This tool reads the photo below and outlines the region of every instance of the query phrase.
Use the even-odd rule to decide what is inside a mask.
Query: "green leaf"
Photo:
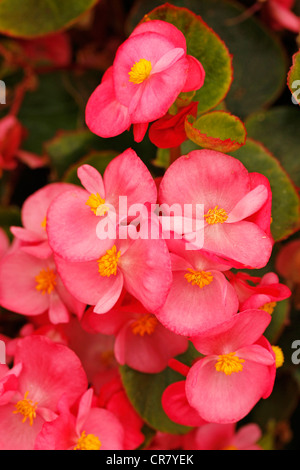
[[[118,154],[117,152],[113,151],[98,151],[100,152],[93,151],[84,158],[80,160],[75,164],[71,166],[64,176],[62,181],[74,184],[81,185],[80,181],[77,175],[77,171],[78,167],[84,164],[87,164],[92,166],[98,170],[100,174],[104,175],[103,174],[107,166]]]
[[[198,145],[203,148],[210,149],[226,153],[235,151],[246,143],[246,130],[244,124],[236,117],[227,112],[221,111],[214,111],[203,115],[196,119],[192,116],[187,116],[185,123],[185,130],[188,138]]]
[[[205,70],[206,76],[204,86],[198,90],[193,98],[194,101],[199,101],[198,112],[204,112],[213,108],[224,99],[230,87],[232,80],[232,59],[225,44],[212,29],[207,26],[200,16],[195,15],[192,11],[169,4],[165,4],[158,7],[149,13],[144,17],[144,21],[157,19],[174,24],[185,35],[187,43],[187,52],[198,59],[202,64]]]
[[[281,106],[275,107],[265,112],[255,113],[245,121],[248,136],[263,143],[273,154],[279,161],[284,169],[286,170],[297,187],[300,187],[300,161],[299,157],[300,139],[300,112],[297,106],[289,105],[291,106]]]
[[[299,104],[300,106],[300,51],[299,51],[293,55],[293,60],[292,58],[293,63],[289,71],[288,76],[288,85],[290,90],[292,94],[292,100],[294,104]]]
[[[55,135],[58,130],[63,129],[68,130],[76,128],[79,114],[79,110],[77,105],[71,95],[69,94],[64,85],[64,73],[57,72],[53,73],[45,74],[39,76],[36,90],[26,93],[25,97],[18,115],[21,122],[27,131],[27,137],[21,148],[37,154],[42,154],[45,141],[50,139]]]
[[[124,388],[130,401],[137,412],[148,425],[152,428],[159,431],[174,434],[184,434],[190,431],[190,427],[180,425],[170,420],[163,410],[161,403],[161,398],[164,391],[168,385],[177,381],[184,380],[183,376],[168,367],[160,373],[156,374],[150,374],[142,373],[132,369],[125,365],[120,367],[121,376]],[[191,343],[188,351],[183,355],[178,356],[178,360],[190,366],[195,358],[200,356]]]
[[[246,144],[235,152],[233,156],[241,161],[250,172],[257,172],[266,176],[269,180],[272,192],[272,219],[271,230],[275,241],[283,240],[288,237],[300,228],[300,198],[289,176],[269,150],[264,147],[261,143],[248,138]]]
[[[70,26],[85,12],[95,5],[98,0],[78,0],[74,1],[66,0],[1,0],[0,5],[0,33],[16,37],[31,38],[48,34],[64,29]]]

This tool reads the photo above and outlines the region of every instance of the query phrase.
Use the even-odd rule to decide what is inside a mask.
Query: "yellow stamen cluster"
[[[214,209],[209,209],[208,213],[204,215],[204,217],[206,221],[209,225],[211,225],[219,223],[223,223],[228,219],[228,215],[226,211],[225,210],[221,208],[219,209],[216,205]]]
[[[45,231],[46,229],[47,220],[46,215],[41,223],[41,226]]]
[[[202,288],[210,284],[213,280],[213,276],[210,272],[202,271],[196,271],[188,268],[188,272],[183,276],[187,279],[187,281],[193,285],[196,285]]]
[[[132,323],[131,326],[133,334],[142,336],[142,337],[146,334],[150,335],[154,332],[158,322],[157,318],[153,315],[149,314],[145,314],[140,318]]]
[[[73,450],[100,450],[101,446],[101,442],[98,437],[93,434],[88,434],[87,436],[85,431],[84,430],[81,434],[80,438],[78,440],[76,445]]]
[[[56,285],[56,275],[54,271],[48,267],[47,269],[42,269],[39,274],[35,276],[36,286],[36,290],[41,292],[44,296],[46,293],[50,294],[54,289]]]
[[[91,209],[93,213],[97,216],[103,216],[109,209],[107,205],[105,205],[105,200],[101,198],[101,197],[98,192],[97,194],[91,194],[86,203]]]
[[[145,59],[141,59],[137,62],[135,62],[131,69],[129,73],[129,81],[135,84],[140,84],[144,82],[149,76],[151,72],[152,68],[152,65],[150,61]]]
[[[29,423],[31,427],[36,416],[36,410],[38,402],[34,403],[33,402],[33,401],[27,398],[29,393],[27,390],[24,396],[24,399],[17,402],[15,406],[16,408],[17,409],[13,411],[13,414],[21,413],[24,416],[22,422],[25,423],[27,419],[29,419]]]
[[[271,302],[267,303],[261,307],[260,308],[260,309],[265,311],[271,315],[273,312],[277,304],[276,302]]]
[[[222,355],[219,355],[218,360],[218,361],[215,365],[215,367],[218,372],[222,372],[226,374],[226,375],[230,375],[233,373],[241,372],[243,370],[243,366],[242,364],[246,361],[242,359],[241,359],[235,355],[237,353],[233,352],[231,353],[226,354]]]
[[[275,362],[276,368],[278,368],[282,366],[284,362],[284,355],[282,349],[278,346],[272,346],[272,349],[275,355]]]
[[[116,275],[118,266],[118,262],[121,255],[120,251],[117,252],[117,249],[115,244],[111,249],[107,250],[106,254],[101,257],[97,262],[98,262],[98,270],[100,275],[104,277],[109,277],[112,275]]]

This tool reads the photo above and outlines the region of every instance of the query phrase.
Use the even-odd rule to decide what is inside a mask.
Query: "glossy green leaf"
[[[297,53],[293,55],[293,63],[289,71],[288,76],[288,85],[290,90],[292,94],[292,100],[294,104],[300,104],[300,51],[297,52]]]
[[[60,130],[71,130],[77,127],[79,113],[79,109],[77,104],[64,85],[64,74],[56,71],[55,73],[43,74],[38,77],[37,88],[33,91],[27,92],[23,101],[18,117],[27,131],[27,139],[22,143],[22,148],[31,152],[41,155],[44,149],[44,142],[52,138]]]
[[[78,0],[74,1],[66,0],[1,0],[0,5],[0,32],[5,35],[28,38],[31,38],[52,33],[70,26],[85,12],[95,5],[98,0]]]
[[[241,161],[250,172],[257,172],[266,176],[269,180],[272,192],[272,220],[271,229],[275,242],[286,238],[300,228],[300,201],[299,196],[289,176],[274,156],[260,143],[248,138],[246,144],[235,152],[233,156]]]
[[[199,101],[198,112],[204,112],[214,107],[224,99],[230,87],[232,80],[232,59],[225,44],[212,29],[207,26],[200,16],[194,14],[192,11],[169,4],[165,4],[158,7],[146,15],[144,20],[157,19],[168,22],[173,24],[185,34],[187,45],[187,53],[197,58],[202,64],[206,72],[205,82],[202,88],[198,90],[193,98],[194,101]]]
[[[185,122],[185,128],[187,137],[202,148],[210,149],[226,153],[235,151],[246,143],[246,130],[244,125],[239,118],[223,111],[214,111],[203,115],[196,119],[192,116],[188,116]]]
[[[163,409],[161,403],[161,398],[164,391],[168,385],[177,381],[184,380],[183,376],[168,367],[160,373],[156,374],[150,374],[142,373],[132,369],[127,366],[121,366],[120,371],[123,384],[128,397],[134,408],[146,423],[150,427],[159,431],[174,434],[186,434],[191,428],[177,424],[168,418]],[[187,365],[191,365],[194,359],[200,355],[191,344],[188,350],[184,355],[181,355],[177,358]]]
[[[298,106],[292,105],[288,106],[281,106],[275,107],[265,112],[255,113],[245,121],[248,136],[263,143],[273,154],[279,161],[282,166],[287,172],[297,187],[300,187],[300,160],[299,156],[300,140],[300,114]]]

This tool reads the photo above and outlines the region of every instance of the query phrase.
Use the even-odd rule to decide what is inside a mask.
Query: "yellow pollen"
[[[158,322],[157,318],[153,315],[149,314],[145,314],[140,318],[132,323],[131,326],[133,334],[142,336],[142,338],[145,334],[152,335],[154,331],[158,323]]]
[[[54,290],[56,283],[56,275],[53,270],[48,267],[47,269],[42,269],[39,274],[35,276],[36,284],[36,290],[40,291],[43,295],[47,293],[49,294]]]
[[[189,273],[188,271],[184,276],[187,280],[189,282],[193,285],[197,285],[201,288],[202,288],[210,284],[213,280],[213,276],[210,272],[202,271],[195,271],[191,269],[188,269]]]
[[[228,215],[226,211],[224,209],[220,208],[219,210],[217,205],[214,209],[209,209],[208,213],[204,215],[204,217],[206,221],[209,225],[217,224],[218,223],[223,223],[228,219]]]
[[[101,442],[98,437],[93,434],[88,434],[87,436],[85,431],[84,430],[81,434],[80,438],[78,440],[76,445],[73,450],[100,450],[101,446]]]
[[[139,62],[135,62],[131,69],[129,73],[129,81],[135,84],[140,84],[146,80],[149,76],[151,72],[152,68],[152,65],[150,61],[145,59],[140,59]]]
[[[86,205],[88,205],[96,216],[103,216],[109,209],[107,205],[105,205],[105,200],[100,197],[99,193],[95,194],[91,194],[89,198],[86,202]]]
[[[219,357],[218,361],[215,365],[215,367],[218,372],[222,372],[226,374],[227,375],[231,375],[232,373],[239,372],[243,370],[243,365],[241,364],[245,362],[244,360],[237,357],[235,352],[231,352],[233,353],[223,354],[225,355],[219,355]]]
[[[37,402],[35,403],[31,400],[27,398],[29,393],[27,390],[25,394],[23,400],[18,401],[16,405],[15,404],[16,410],[13,411],[13,414],[21,413],[24,417],[22,421],[24,423],[26,422],[27,418],[29,419],[29,423],[31,427],[33,425],[33,421],[36,417],[36,412]]]
[[[118,263],[118,261],[121,255],[120,251],[117,252],[117,249],[115,244],[111,249],[107,250],[106,254],[100,258],[97,262],[98,262],[98,270],[101,276],[105,277],[109,277],[112,275],[116,275],[117,271]]]
[[[229,451],[238,450],[238,449],[237,447],[233,445],[230,445],[222,449],[223,450]]]
[[[45,216],[41,224],[41,227],[44,229],[46,229],[47,220]]]
[[[263,310],[270,314],[270,316],[273,312],[277,304],[276,302],[271,302],[267,303],[261,307],[259,309]]]
[[[278,368],[282,366],[284,362],[284,355],[282,349],[278,346],[272,346],[272,349],[275,355],[275,362],[276,368]]]

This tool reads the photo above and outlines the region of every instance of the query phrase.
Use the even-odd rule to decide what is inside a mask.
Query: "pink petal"
[[[107,202],[112,205],[121,217],[128,214],[128,210],[132,205],[137,204],[156,203],[157,195],[157,191],[155,183],[151,174],[146,166],[138,156],[135,151],[129,148],[110,162],[106,168],[103,176]],[[126,196],[126,204],[124,208],[120,207],[119,196]]]
[[[205,76],[205,71],[202,65],[195,57],[189,55],[185,56],[187,57],[189,65],[188,74],[185,84],[182,90],[182,92],[187,92],[197,90],[201,88],[204,84]]]
[[[119,264],[121,270],[124,276],[124,286],[128,292],[141,302],[145,308],[152,312],[154,312],[162,306],[166,299],[171,285],[172,276],[170,259],[167,247],[163,240],[137,239],[130,246],[124,254],[120,257]]]
[[[87,378],[81,363],[76,354],[66,346],[52,341],[45,336],[35,335],[24,338],[18,341],[16,349],[15,360],[15,364],[22,363],[23,367],[22,372],[19,377],[20,391],[24,395],[26,391],[29,391],[29,398],[38,402],[38,407],[44,407],[55,412],[58,401],[64,393],[71,406],[87,388]]]
[[[199,415],[195,409],[191,407],[186,397],[185,385],[186,381],[180,381],[172,384],[167,387],[162,396],[162,406],[165,412],[171,420],[179,424],[187,426],[199,426],[205,423],[205,422]]]
[[[86,124],[92,132],[104,138],[113,137],[122,133],[130,127],[131,122],[127,107],[123,105],[116,99],[112,77],[107,79],[98,86],[89,98],[86,108]]]
[[[139,143],[142,141],[147,131],[148,127],[148,123],[137,123],[133,125],[134,140]]]
[[[78,168],[77,173],[79,179],[80,179],[81,183],[88,192],[92,194],[99,194],[101,198],[105,198],[105,191],[102,177],[100,173],[96,169],[90,165],[84,164]]]
[[[175,48],[165,53],[156,63],[152,70],[151,74],[155,74],[160,73],[164,71],[168,68],[175,64],[177,61],[183,57],[185,53],[184,49],[180,48]]]
[[[189,404],[196,409],[201,417],[208,422],[223,423],[231,423],[239,421],[245,417],[262,397],[270,379],[268,367],[248,361],[243,364],[243,370],[239,372],[226,375],[222,372],[216,371],[215,366],[217,360],[217,356],[210,356],[211,360],[206,360],[200,359],[197,363],[192,366],[186,380],[186,393]]]
[[[85,261],[99,258],[106,250],[112,246],[113,241],[108,239],[100,241],[96,234],[96,228],[100,218],[96,216],[86,204],[90,194],[81,188],[77,188],[72,191],[69,191],[55,199],[49,209],[47,219],[48,219],[47,228],[49,243],[53,251],[64,258],[74,261]]]
[[[121,294],[123,287],[124,282],[122,273],[118,271],[118,273],[107,287],[106,291],[102,294],[100,298],[96,304],[94,308],[94,312],[99,314],[106,313],[116,304]]]
[[[227,223],[234,223],[242,220],[250,216],[259,210],[262,206],[267,200],[268,196],[268,192],[267,188],[263,185],[259,185],[240,200],[237,204],[228,215]]]
[[[126,364],[130,367],[141,372],[154,374],[163,371],[168,365],[169,359],[185,352],[188,346],[188,342],[187,338],[176,335],[169,331],[161,325],[157,324],[153,333],[142,336],[138,334],[134,334],[132,330],[132,321],[121,329],[117,335],[115,343],[115,353],[117,361],[121,364]]]
[[[215,271],[211,271],[214,280],[208,285],[202,288],[197,285],[193,285],[184,278],[186,271],[177,271],[173,273],[173,281],[171,289],[166,301],[163,306],[156,314],[160,321],[168,328],[178,334],[189,336],[195,336],[201,332],[208,330],[229,319],[238,311],[238,300],[234,290],[222,273]]]
[[[261,310],[246,310],[239,313],[219,326],[203,334],[198,334],[197,337],[193,338],[192,339],[194,345],[198,351],[205,355],[220,354],[224,354],[232,352],[243,347],[248,347],[258,340],[262,335],[271,321],[270,315],[268,313]]]
[[[183,48],[186,52],[186,40],[184,34],[177,28],[171,23],[159,20],[150,20],[152,21],[147,21],[140,24],[135,28],[131,34],[131,37],[136,36],[134,35],[150,32],[154,32],[158,34],[162,35],[173,42],[174,47],[178,47]]]

